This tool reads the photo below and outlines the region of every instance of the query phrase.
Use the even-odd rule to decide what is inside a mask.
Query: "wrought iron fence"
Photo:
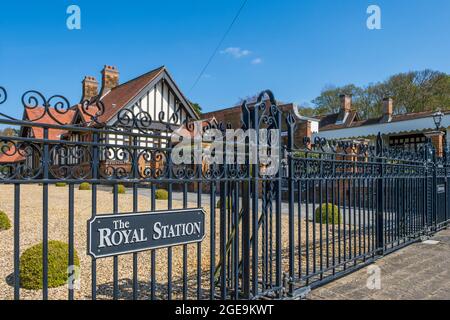
[[[381,135],[378,136],[374,145],[358,144],[342,142],[328,142],[318,137],[311,148],[311,141],[306,141],[306,148],[295,148],[293,141],[293,130],[290,126],[288,150],[289,171],[293,173],[288,177],[290,194],[289,199],[289,264],[290,293],[294,294],[296,286],[316,286],[372,262],[376,258],[417,240],[437,230],[449,222],[447,177],[448,171],[445,159],[437,159],[434,155],[435,151],[430,141],[416,152],[397,148],[391,149],[384,147]],[[298,229],[294,229],[294,221],[298,221]],[[302,219],[303,214],[310,218]],[[294,206],[298,208],[294,215]],[[443,189],[438,193],[438,186]]]
[[[245,163],[212,164],[208,163],[176,165],[172,162],[173,143],[170,137],[178,120],[165,122],[163,113],[155,122],[145,110],[120,110],[113,124],[100,123],[99,118],[104,111],[101,101],[83,102],[73,108],[63,96],[55,96],[48,99],[36,91],[29,91],[22,98],[24,108],[37,114],[35,119],[20,120],[1,113],[0,124],[17,128],[21,132],[16,136],[0,136],[0,185],[4,194],[10,193],[13,199],[0,195],[2,207],[12,200],[14,231],[1,237],[13,236],[12,286],[14,299],[21,299],[20,256],[25,248],[21,240],[23,223],[40,225],[42,230],[31,230],[42,236],[42,299],[53,298],[48,281],[49,234],[61,225],[49,224],[53,212],[51,202],[57,193],[67,193],[67,200],[64,218],[67,222],[68,266],[73,266],[75,259],[75,249],[85,247],[85,235],[78,236],[77,228],[87,223],[88,216],[80,217],[80,207],[87,205],[77,200],[76,185],[85,182],[91,183],[90,218],[108,213],[98,207],[105,201],[112,205],[112,213],[118,214],[124,210],[135,212],[180,208],[203,208],[206,212],[207,237],[203,242],[153,250],[105,259],[82,259],[81,272],[90,281],[80,290],[68,287],[67,298],[198,299],[232,299],[287,298],[300,295],[305,289],[320,285],[372,262],[377,258],[434,232],[447,225],[449,220],[448,171],[447,157],[437,158],[430,141],[415,152],[384,147],[381,135],[371,145],[317,139],[304,141],[298,147],[294,138],[296,123],[293,115],[282,115],[270,90],[261,94],[255,106],[242,105],[242,129],[276,129],[268,141],[267,152],[279,154],[280,170],[267,174],[259,163],[251,163],[249,140],[235,141],[235,150],[240,143],[245,145]],[[42,193],[42,203],[35,204],[43,223],[33,222],[22,206],[23,199],[36,196],[28,192]],[[80,111],[88,120],[82,124],[63,122],[60,115]],[[123,199],[119,194],[119,184],[123,184],[131,190],[126,200],[131,204],[125,209],[121,209]],[[227,124],[205,123],[201,130],[216,129],[226,135]],[[167,199],[157,199],[157,191],[161,187],[167,191]],[[0,104],[7,100],[6,90],[0,87]],[[283,146],[272,142],[284,140],[283,128],[287,128],[287,140]],[[68,183],[67,189],[54,189],[55,183]],[[192,127],[189,119],[183,124],[189,133]],[[3,252],[0,259],[10,259]]]

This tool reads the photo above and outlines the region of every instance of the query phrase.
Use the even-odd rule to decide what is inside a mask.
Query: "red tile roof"
[[[45,112],[45,108],[39,106],[35,108],[25,108],[24,120],[26,120],[38,123],[55,125],[68,124],[72,123],[73,118],[75,114],[75,109],[70,109],[63,113],[59,113],[55,111],[50,110],[52,116]],[[58,129],[54,129],[50,128],[49,131],[48,138],[51,140],[59,140],[61,135],[67,132],[67,130]],[[34,137],[41,140],[44,136],[44,132],[43,128],[39,127],[31,127],[32,132]],[[52,118],[55,118],[59,121],[56,121]]]
[[[110,120],[123,108],[141,92],[144,88],[161,74],[166,68],[161,66],[138,77],[113,88],[102,96],[100,100],[104,108],[104,112],[98,116],[97,123],[106,123]],[[52,114],[58,121],[65,124],[72,124],[77,110],[84,122],[90,125],[96,125],[91,119],[99,110],[95,103],[99,96],[91,98],[89,106],[87,110],[82,110],[81,104],[74,105],[71,110],[64,114],[60,114],[55,111]],[[33,109],[27,109],[27,118],[31,120],[38,119],[36,122],[52,124],[59,124],[47,114],[41,118],[43,111],[43,107],[38,107]],[[52,136],[55,137],[66,132],[65,131],[52,129]],[[42,129],[36,128],[32,128],[36,137],[42,136]]]
[[[20,154],[19,152],[14,152],[16,153],[12,154],[15,150],[11,150],[7,153],[9,154],[1,154],[0,157],[0,163],[4,164],[11,163],[21,162],[25,160],[25,157]],[[13,155],[10,155],[11,154]]]
[[[92,120],[93,116],[95,116],[99,110],[97,106],[93,105],[89,105],[88,107],[83,110],[83,108],[81,104],[77,104],[77,105],[73,107],[76,108],[78,113],[81,117],[84,123],[90,123]]]
[[[160,75],[160,73],[166,68],[162,66],[138,77],[134,79],[122,84],[112,89],[102,97],[101,96],[101,101],[104,105],[105,111],[97,120],[101,123],[106,123],[119,111],[130,101],[138,95],[140,91],[144,89],[150,82]]]
[[[62,125],[71,124],[76,111],[75,109],[70,109],[63,113],[60,113],[53,109],[50,109],[51,116],[45,112],[45,108],[41,106],[33,108],[25,108],[24,116],[24,120],[42,124],[58,125]],[[23,161],[26,159],[18,152],[12,155],[0,154],[0,163],[14,163]],[[48,133],[48,139],[53,140],[60,140],[62,135],[63,135],[69,131],[60,129],[49,128]],[[25,126],[22,128],[30,128],[32,132],[34,138],[39,139],[44,139],[44,129],[41,127],[34,127],[36,126],[26,127]],[[14,152],[14,150],[10,150],[10,154]],[[57,119],[58,121],[54,120]]]
[[[201,119],[208,119],[215,118],[217,122],[225,124],[230,123],[233,128],[239,128],[241,124],[242,105],[237,105],[232,107],[201,114]],[[294,112],[294,117],[295,115],[294,109],[297,106],[293,103],[278,103],[277,105],[283,114],[284,113]],[[247,107],[252,108],[257,102],[247,103]],[[270,105],[270,101],[265,101],[267,107],[271,106]],[[282,123],[283,127],[285,125],[284,120]]]

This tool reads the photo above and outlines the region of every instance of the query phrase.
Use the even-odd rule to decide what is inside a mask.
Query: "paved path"
[[[432,240],[438,240],[438,244],[417,243],[402,249],[377,261],[375,265],[381,269],[381,290],[371,290],[367,289],[368,271],[369,266],[345,277],[337,280],[325,286],[312,291],[308,299],[321,300],[319,299],[334,300],[338,299],[351,300],[360,299],[381,300],[416,300],[429,299],[450,300],[450,230],[444,230],[436,235]]]

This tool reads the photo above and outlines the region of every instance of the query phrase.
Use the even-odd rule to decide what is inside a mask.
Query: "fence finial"
[[[271,104],[272,105],[277,105],[276,100],[272,91],[267,89],[267,90],[262,91],[259,95],[257,99],[257,103],[261,103],[263,100],[266,95],[268,97]]]

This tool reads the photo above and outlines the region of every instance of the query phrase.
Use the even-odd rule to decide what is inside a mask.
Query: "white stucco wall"
[[[350,128],[326,131],[315,133],[313,133],[313,138],[318,137],[329,139],[360,138],[359,137],[375,136],[379,133],[386,135],[391,134],[407,133],[413,131],[432,131],[436,129],[432,116],[424,118],[387,123]],[[441,126],[445,128],[450,128],[450,114],[448,114],[443,117]],[[449,135],[447,135],[447,139],[449,139]]]

